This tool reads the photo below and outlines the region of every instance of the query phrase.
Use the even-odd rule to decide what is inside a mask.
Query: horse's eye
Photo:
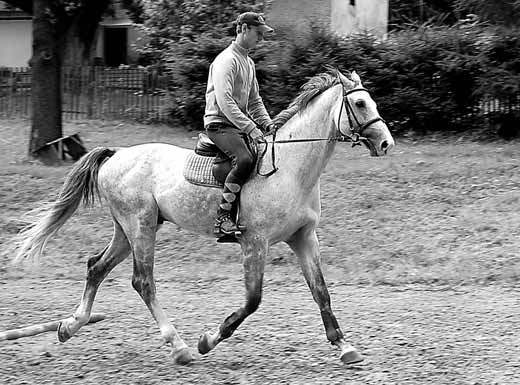
[[[362,100],[357,100],[355,103],[356,107],[361,108],[365,107],[365,102]]]

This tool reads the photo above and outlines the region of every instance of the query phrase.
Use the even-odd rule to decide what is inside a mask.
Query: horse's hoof
[[[69,329],[64,323],[65,322],[61,321],[58,326],[57,332],[58,340],[63,343],[70,339],[72,336],[72,335]]]
[[[214,348],[214,346],[211,346],[210,342],[211,334],[207,332],[200,336],[198,343],[198,350],[200,354],[206,354]]]
[[[364,360],[364,357],[359,353],[355,350],[350,350],[352,351],[343,352],[340,356],[340,360],[345,364],[353,364],[361,362]]]
[[[179,349],[172,354],[173,358],[175,364],[180,365],[187,365],[193,360],[193,356],[192,355],[187,347]]]

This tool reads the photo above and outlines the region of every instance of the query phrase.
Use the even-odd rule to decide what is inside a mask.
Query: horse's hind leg
[[[301,229],[287,242],[299,259],[302,271],[316,303],[318,304],[328,340],[334,345],[338,346],[341,349],[340,358],[344,363],[350,364],[362,361],[363,357],[348,343],[344,339],[343,334],[335,317],[332,311],[330,301],[330,296],[321,269],[321,260],[318,240],[314,226],[309,226]]]
[[[201,354],[205,354],[212,350],[216,345],[225,339],[229,338],[244,320],[251,314],[256,311],[261,301],[265,261],[265,257],[267,253],[267,242],[263,241],[257,241],[251,244],[243,246],[243,255],[244,277],[246,289],[246,299],[245,306],[240,308],[227,317],[221,325],[218,331],[213,334],[206,332],[199,338],[198,349]]]
[[[131,220],[127,233],[130,241],[134,257],[134,262],[132,284],[143,300],[159,326],[164,341],[172,347],[172,355],[175,363],[184,365],[189,363],[193,358],[186,344],[179,335],[162,308],[156,296],[156,288],[153,274],[154,264],[154,250],[157,227],[157,215],[150,214],[145,217],[140,217],[135,220]]]
[[[113,268],[125,259],[129,255],[130,247],[128,241],[119,224],[114,219],[114,232],[113,237],[109,245],[101,252],[95,256],[89,259],[88,264],[87,276],[84,290],[81,301],[74,314],[70,317],[61,321],[58,330],[58,338],[61,342],[65,342],[89,321],[92,307],[99,286]]]

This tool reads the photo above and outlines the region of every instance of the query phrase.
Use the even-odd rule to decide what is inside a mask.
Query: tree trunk
[[[35,0],[33,4],[33,55],[31,59],[32,73],[32,126],[29,150],[30,154],[46,163],[59,163],[59,158],[57,152],[51,148],[44,148],[45,144],[62,136],[61,74],[62,54],[62,39],[58,29],[63,26],[57,16],[52,14],[52,0]]]

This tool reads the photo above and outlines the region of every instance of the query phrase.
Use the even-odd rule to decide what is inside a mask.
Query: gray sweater
[[[230,123],[246,133],[250,133],[256,126],[255,122],[265,128],[271,121],[260,96],[254,62],[248,55],[248,51],[240,46],[235,42],[233,42],[217,56],[210,67],[206,95],[206,105],[204,119],[205,126],[211,123]]]

